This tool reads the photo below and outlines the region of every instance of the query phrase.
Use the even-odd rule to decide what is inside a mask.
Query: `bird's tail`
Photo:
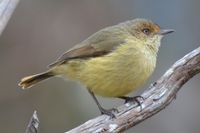
[[[38,83],[51,77],[56,76],[50,71],[49,71],[42,73],[38,74],[25,77],[21,79],[21,81],[18,85],[22,87],[22,89],[30,88],[31,87]]]

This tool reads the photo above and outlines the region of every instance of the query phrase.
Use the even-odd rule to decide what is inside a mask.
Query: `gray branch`
[[[89,133],[87,132],[94,133],[103,133],[107,132],[118,133],[127,130],[132,127],[138,124],[162,110],[168,105],[176,98],[176,94],[185,83],[195,75],[200,72],[200,47],[199,47],[188,54],[181,59],[176,62],[169,70],[167,70],[165,74],[145,91],[142,95],[143,98],[144,96],[144,100],[142,104],[142,110],[137,106],[133,103],[127,103],[119,107],[118,106],[119,113],[116,114],[116,119],[112,119],[108,116],[104,115],[102,115],[90,120],[79,126],[65,133]]]
[[[37,113],[35,110],[30,120],[26,129],[25,133],[38,133],[39,124],[39,120],[37,114]]]
[[[20,0],[0,0],[0,35],[1,35],[7,24],[13,12],[19,1]]]

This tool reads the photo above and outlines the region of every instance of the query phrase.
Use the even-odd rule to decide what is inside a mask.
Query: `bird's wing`
[[[73,59],[83,59],[92,57],[96,57],[108,54],[109,53],[118,46],[124,43],[125,30],[123,28],[115,26],[114,26],[101,30],[93,35],[89,37],[89,38],[77,45],[76,45],[71,49],[58,58],[57,61],[49,65],[50,68],[55,66],[58,65],[62,64],[67,61]]]
[[[62,56],[57,59],[57,61],[49,65],[50,68],[55,66],[58,65],[62,64],[67,61],[73,59],[80,59],[92,57],[96,57],[107,54],[109,52],[107,51],[98,51],[94,48],[91,46],[85,46],[80,48],[79,48],[68,51],[62,55]]]

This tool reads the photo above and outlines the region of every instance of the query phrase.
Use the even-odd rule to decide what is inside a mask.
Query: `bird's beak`
[[[160,35],[164,35],[174,32],[176,30],[170,29],[162,29],[157,33]]]

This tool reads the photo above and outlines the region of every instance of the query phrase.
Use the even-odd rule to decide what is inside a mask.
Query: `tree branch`
[[[13,12],[19,1],[20,0],[0,0],[0,35],[1,35],[7,24],[7,23],[11,16]]]
[[[108,116],[105,115],[99,116],[86,122],[83,124],[65,133],[78,133],[76,132],[86,133],[90,132],[95,133],[102,133],[107,132],[118,133],[126,130],[138,124],[157,113],[163,109],[172,102],[172,100],[176,98],[176,94],[185,83],[195,75],[200,72],[200,47],[199,47],[185,56],[181,59],[179,60],[168,70],[166,72],[157,82],[149,87],[142,95],[145,99],[142,104],[142,110],[140,110],[140,107],[136,107],[136,105],[132,103],[127,103],[119,107],[118,106],[119,113],[116,114],[116,119],[112,119]]]
[[[25,133],[38,133],[39,124],[39,120],[37,114],[37,113],[35,110],[30,120],[26,129]]]

